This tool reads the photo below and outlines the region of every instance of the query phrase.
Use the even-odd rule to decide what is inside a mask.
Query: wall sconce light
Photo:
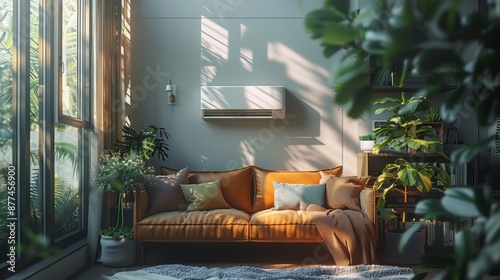
[[[172,85],[172,81],[170,79],[167,85],[165,90],[168,98],[168,104],[171,105],[175,105],[177,100],[176,95],[176,86],[174,85]]]

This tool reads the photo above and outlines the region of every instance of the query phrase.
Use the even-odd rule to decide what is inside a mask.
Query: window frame
[[[62,115],[60,100],[62,74],[60,61],[62,38],[61,22],[62,18],[62,2],[55,0],[5,0],[12,1],[13,11],[13,45],[12,66],[17,70],[12,72],[12,165],[16,167],[16,213],[18,221],[16,232],[16,244],[22,244],[24,249],[34,242],[25,229],[30,229],[30,190],[29,186],[31,181],[30,170],[31,165],[30,156],[31,145],[30,96],[30,71],[31,63],[29,58],[37,53],[31,53],[30,39],[40,41],[38,53],[38,107],[38,127],[39,135],[37,152],[40,158],[39,195],[45,204],[39,207],[45,220],[41,223],[42,230],[39,232],[44,236],[50,249],[56,246],[60,249],[69,247],[87,236],[91,149],[91,137],[93,132],[91,111],[94,95],[91,86],[93,71],[91,46],[93,38],[92,27],[93,0],[78,0],[79,10],[82,14],[79,21],[78,42],[78,74],[79,78],[78,89],[81,94],[81,118]],[[80,227],[74,231],[55,239],[55,200],[54,194],[55,172],[55,126],[59,124],[74,127],[79,131],[79,141],[83,144],[78,146],[79,176],[79,216]],[[43,259],[17,247],[15,261],[15,273]],[[3,261],[0,265],[0,278],[13,276],[12,272],[8,271],[9,265]],[[30,28],[34,20],[38,20],[38,38],[31,38]],[[31,7],[38,8],[39,13],[37,19],[31,16]]]
[[[63,124],[80,127],[87,129],[91,128],[90,113],[91,104],[90,77],[90,53],[91,41],[85,39],[84,34],[90,34],[91,27],[90,22],[90,12],[83,12],[83,16],[78,16],[78,29],[83,31],[77,34],[78,47],[77,60],[79,61],[77,69],[78,83],[77,91],[79,91],[79,101],[81,108],[78,109],[80,117],[75,117],[67,115],[63,113],[63,75],[64,65],[62,59],[63,33],[61,28],[57,28],[58,54],[58,61],[59,69],[57,77],[59,77],[58,83],[57,108],[56,122]],[[78,0],[78,11],[88,11],[92,10],[86,5],[90,5],[88,0]],[[62,1],[59,1],[58,6],[58,18],[57,27],[63,27]]]
[[[57,38],[54,39],[57,43],[58,49],[54,65],[57,65],[57,80],[55,84],[57,85],[57,95],[51,104],[56,104],[56,108],[52,112],[57,112],[52,126],[54,129],[57,124],[79,128],[79,141],[82,145],[78,146],[79,171],[80,176],[79,185],[79,192],[81,203],[81,230],[58,238],[54,240],[54,244],[66,246],[87,235],[87,231],[88,211],[87,207],[88,197],[88,187],[89,181],[90,153],[89,132],[92,126],[90,118],[90,108],[92,108],[91,76],[91,54],[90,50],[92,41],[84,37],[84,34],[89,34],[92,29],[90,18],[91,5],[90,0],[78,0],[78,12],[81,13],[78,17],[77,48],[77,58],[78,62],[77,71],[78,86],[79,96],[81,108],[79,108],[79,118],[63,114],[63,65],[62,61],[63,47],[63,1],[58,1],[56,30]],[[55,158],[51,165],[55,166]],[[52,212],[50,217],[54,217],[54,213]],[[53,210],[54,204],[50,205]]]

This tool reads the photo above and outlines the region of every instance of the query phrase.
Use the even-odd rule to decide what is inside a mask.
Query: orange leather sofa
[[[328,169],[309,171],[300,171],[268,170],[253,166],[249,166],[239,169],[227,171],[189,171],[188,184],[198,184],[220,179],[222,194],[229,207],[222,209],[216,209],[197,211],[174,210],[149,214],[152,197],[147,191],[136,192],[134,212],[134,228],[135,240],[141,243],[142,262],[145,258],[144,243],[157,242],[271,242],[322,243],[322,239],[315,225],[305,210],[273,210],[274,204],[274,187],[273,182],[283,182],[293,184],[318,184],[320,180],[320,172],[340,177],[342,173],[342,165]],[[375,228],[376,219],[375,202],[375,191],[371,188],[364,188],[359,195],[359,204],[363,212],[367,215]],[[162,167],[161,171],[163,175],[175,174],[178,170]]]

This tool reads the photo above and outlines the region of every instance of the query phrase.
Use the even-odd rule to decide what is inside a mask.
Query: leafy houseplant
[[[135,190],[135,187],[139,186],[144,189],[148,187],[152,184],[154,177],[154,169],[146,164],[141,157],[133,153],[131,155],[127,154],[122,154],[115,151],[104,151],[100,156],[98,160],[98,166],[97,175],[95,179],[96,184],[101,191],[106,192],[118,192],[118,204],[117,219],[115,225],[100,231],[101,235],[111,236],[115,241],[122,237],[133,238],[133,229],[124,226],[124,221],[123,200],[124,194]]]
[[[485,127],[493,124],[500,111],[500,100],[498,79],[500,71],[499,43],[498,39],[500,28],[498,1],[480,1],[479,9],[462,9],[462,4],[474,2],[465,0],[370,1],[367,7],[353,11],[349,0],[324,1],[322,7],[307,14],[305,25],[312,39],[319,39],[324,49],[323,55],[327,58],[339,53],[340,67],[332,79],[336,84],[335,103],[343,105],[350,117],[358,118],[365,112],[371,110],[376,89],[370,86],[366,71],[367,60],[371,54],[377,55],[382,65],[389,66],[395,62],[397,57],[405,61],[404,74],[416,70],[419,74],[448,76],[457,86],[445,94],[440,112],[445,122],[453,122],[458,119],[463,107],[472,100],[479,125]],[[427,218],[437,217],[455,219],[475,219],[475,226],[470,230],[456,232],[453,255],[424,256],[423,266],[442,268],[441,279],[483,279],[487,274],[500,276],[500,239],[496,238],[499,234],[500,208],[498,199],[491,195],[491,185],[483,184],[472,188],[455,187],[447,189],[442,199],[427,199],[416,204],[415,212]],[[454,163],[466,163],[476,157],[478,150],[488,146],[494,138],[493,134],[477,143],[456,151],[450,156]],[[440,79],[422,88],[420,93],[430,96],[442,95],[442,85]],[[403,235],[400,249],[404,246],[417,227],[413,227]],[[475,50],[464,46],[474,46]]]
[[[137,154],[147,161],[154,155],[157,153],[158,159],[165,160],[168,156],[169,147],[166,142],[170,136],[164,128],[151,125],[147,125],[144,129],[137,131],[129,126],[122,126],[123,141],[118,140],[116,145],[121,154],[130,154],[133,152]]]
[[[374,134],[370,134],[366,135],[363,135],[359,136],[359,140],[362,141],[374,141],[376,138]]]
[[[146,165],[145,161],[149,160],[153,155],[157,154],[159,159],[165,160],[168,156],[167,152],[169,151],[167,142],[169,135],[165,129],[151,125],[147,125],[143,130],[137,131],[128,126],[123,126],[122,129],[124,140],[117,142],[115,151],[105,151],[100,155],[98,163],[98,174],[96,178],[97,185],[102,191],[109,192],[117,192],[118,203],[116,224],[105,229],[100,229],[101,239],[101,261],[104,265],[114,267],[125,266],[133,264],[135,260],[135,244],[133,240],[134,234],[133,228],[125,226],[124,207],[124,196],[133,193],[139,187],[143,190],[147,188],[153,183],[154,177],[154,168]]]
[[[381,216],[394,214],[385,209],[386,199],[390,193],[395,192],[403,195],[403,209],[401,215],[401,228],[391,229],[384,233],[384,242],[383,259],[388,262],[398,264],[419,264],[424,254],[425,236],[423,230],[414,235],[405,250],[401,252],[397,251],[397,245],[403,236],[401,232],[406,232],[407,221],[406,217],[407,211],[408,196],[415,191],[425,193],[435,189],[447,188],[450,184],[450,178],[448,173],[431,162],[420,163],[420,158],[427,156],[421,152],[435,153],[447,160],[443,152],[442,144],[433,127],[425,125],[418,115],[428,112],[432,108],[430,102],[422,96],[407,99],[403,91],[401,100],[391,97],[385,97],[374,102],[385,106],[374,111],[377,115],[388,110],[393,112],[384,125],[374,129],[375,135],[384,139],[373,148],[374,153],[378,153],[382,147],[386,146],[402,151],[401,156],[393,162],[386,165],[374,183],[374,188],[378,190],[383,189],[382,195],[377,201],[377,208]],[[412,158],[418,154],[419,159],[416,163]],[[442,186],[434,186],[437,182]]]
[[[435,108],[430,108],[429,112],[425,114],[424,113],[425,118],[425,122],[442,122],[442,118],[440,114],[439,114]]]
[[[376,110],[375,114],[379,114],[386,111],[393,111],[393,115],[388,118],[386,124],[373,130],[375,135],[384,139],[379,143],[375,144],[373,152],[377,154],[385,145],[394,149],[403,151],[400,158],[385,166],[382,172],[377,178],[373,187],[378,190],[383,189],[382,195],[377,202],[377,207],[384,207],[387,195],[393,190],[402,194],[404,206],[401,221],[404,227],[406,220],[406,211],[408,196],[414,188],[423,193],[436,189],[441,190],[450,186],[450,177],[446,171],[430,162],[418,163],[412,162],[412,158],[418,152],[426,152],[439,155],[445,159],[449,159],[443,152],[443,147],[433,127],[424,125],[418,114],[424,114],[432,108],[430,102],[423,96],[407,98],[403,92],[400,100],[392,97],[385,97],[377,100],[375,104],[381,104],[386,106]],[[419,157],[425,157],[425,154],[419,154]],[[436,183],[441,184],[436,187]]]

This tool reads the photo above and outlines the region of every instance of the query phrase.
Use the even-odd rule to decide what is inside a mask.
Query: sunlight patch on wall
[[[285,66],[285,70],[288,76],[299,84],[311,86],[311,85],[316,86],[315,90],[324,90],[325,86],[324,81],[330,77],[330,72],[326,69],[313,63],[302,55],[285,45],[279,42],[268,42],[268,60],[279,62]],[[314,80],[314,84],[310,82]]]
[[[254,55],[253,50],[246,48],[240,48],[240,61],[242,68],[246,70],[251,73],[253,72],[254,60]],[[243,40],[245,36],[249,29],[246,25],[242,24],[240,24],[240,39]]]
[[[124,92],[126,108],[131,108],[131,97],[132,93],[131,88],[131,40],[132,37],[131,32],[131,4],[130,0],[125,0],[127,1],[122,1],[122,23],[121,30],[122,34],[121,38],[120,61],[120,67],[119,71],[120,79],[120,87]],[[126,111],[124,123],[131,124],[130,115]],[[121,123],[115,124],[119,127],[121,127]]]
[[[288,157],[285,161],[285,168],[291,170],[313,170],[332,167],[324,165],[324,161],[325,155],[323,150],[324,144],[322,143],[317,143],[317,146],[311,145],[302,145],[286,146],[283,148],[286,153]]]
[[[200,81],[202,86],[206,86],[207,85],[212,81],[214,80],[217,74],[217,67],[215,66],[202,66],[200,75],[201,73]]]
[[[313,63],[310,60],[294,50],[280,42],[268,42],[268,59],[271,61],[275,61],[283,65],[286,73],[289,78],[301,86],[302,89],[300,93],[305,101],[309,103],[317,106],[317,108],[323,108],[324,96],[333,97],[332,89],[329,84],[330,72],[323,67]],[[326,112],[318,112],[322,114]]]
[[[342,109],[333,103],[333,91],[330,85],[330,71],[323,66],[316,64],[309,58],[281,42],[274,42],[267,43],[267,53],[269,61],[274,61],[282,65],[288,78],[295,82],[298,86],[294,88],[294,93],[301,98],[298,98],[309,106],[304,107],[309,108],[311,112],[315,111],[320,119],[319,126],[316,131],[305,131],[312,134],[302,138],[287,139],[287,144],[283,148],[288,157],[284,163],[286,168],[293,169],[303,169],[328,168],[332,166],[325,166],[325,162],[342,162],[342,136],[338,133],[342,131],[340,116]],[[330,152],[325,155],[325,143],[337,143],[327,148]],[[332,106],[325,105],[328,101]]]
[[[251,141],[241,141],[239,145],[240,145],[240,150],[239,148],[241,159],[241,164],[244,165],[255,165],[255,147],[251,145]],[[249,140],[251,139],[246,139]]]
[[[242,39],[243,40],[246,34],[249,30],[248,26],[244,25],[245,24],[240,24],[240,39]]]
[[[241,48],[240,51],[240,62],[242,67],[249,72],[253,72],[253,51],[250,49]]]
[[[201,57],[203,61],[211,62],[213,64],[219,64],[226,63],[229,58],[229,34],[228,30],[217,24],[213,21],[202,16],[201,21]]]

